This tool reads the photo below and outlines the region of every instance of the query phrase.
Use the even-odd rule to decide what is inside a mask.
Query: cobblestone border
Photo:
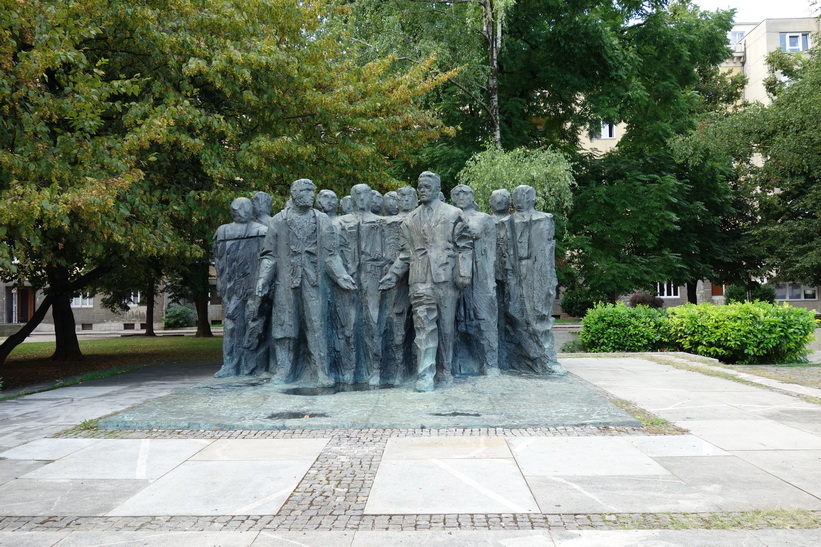
[[[763,511],[759,512],[695,513],[606,513],[584,514],[447,514],[346,516],[342,515],[313,516],[301,521],[291,521],[278,515],[114,517],[57,516],[43,517],[0,517],[0,532],[108,531],[171,532],[187,531],[191,532],[206,531],[218,532],[275,530],[281,531],[437,531],[478,530],[482,531],[575,530],[684,530],[688,529],[755,530],[772,528],[787,529],[808,529],[821,527],[821,511],[802,511],[796,512]]]

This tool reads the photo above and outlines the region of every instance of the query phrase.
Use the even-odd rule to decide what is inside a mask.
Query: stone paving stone
[[[0,453],[0,458],[30,460],[57,460],[93,444],[97,441],[90,439],[54,439],[48,438],[35,440],[7,451]]]
[[[290,461],[281,460],[272,462],[248,461],[227,462],[203,461],[191,461],[184,463],[155,482],[141,492],[110,511],[109,515],[183,515],[270,514],[276,513],[311,465],[311,461]]]
[[[351,546],[354,539],[354,533],[342,531],[332,532],[291,532],[261,531],[253,544],[254,547],[291,547],[296,545],[302,547],[347,547]]]
[[[821,498],[821,450],[773,450],[769,451],[741,451],[731,453],[735,456],[749,463],[816,497]]]
[[[145,440],[101,440],[85,448],[73,453],[27,475],[26,478],[39,479],[157,479],[208,445],[211,441],[203,440]]]
[[[623,439],[613,438],[570,438],[564,439],[544,438],[515,439],[511,437],[508,442],[515,457],[525,476],[616,475],[664,475],[670,473],[640,450]]]
[[[624,440],[648,456],[652,457],[697,456],[729,455],[729,453],[693,435],[664,435],[658,436],[629,437]]]
[[[45,462],[39,461],[13,460],[0,460],[0,485],[16,479],[45,465]],[[2,507],[0,504],[0,513],[2,513]]]
[[[428,547],[427,546],[465,547],[482,546],[507,546],[526,547],[549,546],[554,545],[549,531],[425,531],[403,532],[385,532],[367,531],[357,532],[353,541],[352,547],[380,547],[387,545]]]
[[[364,511],[371,514],[434,513],[481,513],[507,510],[515,512],[537,512],[538,508],[517,466],[511,459],[488,459],[432,460],[394,460],[382,461]]]
[[[144,531],[122,531],[78,532],[74,531],[60,543],[60,547],[80,547],[101,546],[135,547],[147,545],[164,545],[178,547],[199,547],[209,545],[225,547],[246,547],[252,545],[258,534],[257,532],[174,532],[160,531],[156,532]]]
[[[610,547],[629,546],[684,546],[689,547],[701,545],[715,547],[767,547],[765,543],[756,538],[754,534],[748,531],[706,530],[633,530],[605,531],[584,530],[576,531],[554,531],[551,534],[556,546],[561,547],[606,546]]]
[[[103,515],[147,486],[149,481],[141,480],[92,480],[86,479],[64,480],[45,480],[17,479],[0,486],[0,497],[3,501],[2,506],[2,514],[7,515],[31,516],[36,515]]]
[[[718,420],[702,421],[698,420],[682,421],[678,425],[689,430],[694,434],[728,451],[747,450],[784,450],[797,449],[821,450],[821,437],[766,419],[754,420]]]
[[[307,460],[314,461],[327,444],[328,439],[264,439],[253,438],[249,439],[219,439],[193,456],[190,461],[208,460],[249,461],[293,460]]]
[[[19,547],[41,547],[45,545],[55,545],[70,534],[66,531],[62,532],[6,532],[0,531],[0,545]]]
[[[503,437],[469,437],[440,437],[418,438],[393,438],[389,440],[383,456],[383,460],[408,459],[472,459],[476,458],[487,459],[512,458],[512,454]]]

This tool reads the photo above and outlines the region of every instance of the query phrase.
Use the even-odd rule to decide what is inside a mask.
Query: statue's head
[[[351,197],[354,211],[361,212],[370,211],[370,205],[372,197],[372,193],[370,187],[365,184],[356,184],[351,189]]]
[[[338,199],[335,193],[332,190],[324,189],[319,191],[316,197],[315,207],[322,212],[331,215],[336,213],[338,203]]]
[[[341,214],[343,215],[350,214],[353,210],[353,204],[351,195],[347,195],[342,197],[339,205]]]
[[[313,205],[314,199],[315,185],[310,179],[300,179],[293,182],[291,186],[291,198],[294,207],[301,208],[309,208]]]
[[[231,216],[236,223],[247,223],[251,221],[253,213],[253,205],[250,199],[243,197],[236,198],[231,204],[230,209]]]
[[[419,199],[422,203],[427,204],[439,199],[439,196],[441,192],[441,178],[436,174],[429,171],[425,171],[420,174],[418,178],[418,183],[417,187]]]
[[[382,194],[376,190],[371,190],[371,201],[370,208],[373,213],[380,215],[382,214],[383,198]]]
[[[386,216],[393,216],[398,214],[399,210],[399,197],[396,191],[390,191],[385,193],[383,197],[383,211]]]
[[[525,185],[520,185],[513,190],[513,201],[516,212],[526,212],[534,209],[536,200],[536,193],[533,187]]]
[[[477,209],[477,207],[473,191],[468,185],[460,184],[451,189],[451,202],[457,207],[463,210],[473,209]]]
[[[411,186],[404,186],[397,191],[399,198],[399,210],[405,213],[410,212],[418,206],[418,199],[416,190]]]
[[[489,201],[490,208],[493,213],[497,215],[504,215],[509,213],[511,198],[510,193],[505,189],[497,189],[492,192]]]
[[[272,205],[272,199],[271,195],[265,192],[258,192],[252,196],[251,200],[253,208],[253,215],[256,220],[264,216],[270,216]]]

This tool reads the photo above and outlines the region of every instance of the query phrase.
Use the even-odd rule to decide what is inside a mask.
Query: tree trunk
[[[71,306],[71,301],[72,297],[71,293],[64,292],[55,296],[52,308],[52,312],[54,323],[56,344],[55,351],[51,358],[54,360],[64,361],[81,360],[83,356],[79,346],[76,330],[76,325]]]
[[[487,43],[489,69],[488,84],[489,106],[492,136],[494,145],[498,150],[502,150],[499,102],[498,76],[499,72],[499,56],[502,44],[502,22],[503,14],[496,8],[494,0],[485,0],[482,4],[484,19],[484,26],[483,33]]]
[[[0,365],[4,364],[7,357],[16,347],[24,341],[43,320],[52,304],[53,300],[53,295],[47,294],[29,321],[25,324],[16,332],[7,338],[0,346]]]
[[[197,291],[194,295],[194,302],[197,315],[197,330],[195,336],[198,337],[213,337],[208,316],[208,291]]]
[[[697,282],[686,282],[687,300],[690,303],[694,304],[698,304],[697,287]]]
[[[156,336],[154,329],[155,300],[156,292],[156,279],[151,279],[148,283],[146,290],[146,321],[145,336]]]

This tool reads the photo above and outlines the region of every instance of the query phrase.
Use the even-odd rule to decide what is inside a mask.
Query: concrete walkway
[[[561,359],[572,374],[620,399],[628,400],[688,431],[678,434],[652,435],[640,427],[542,427],[499,429],[360,429],[113,431],[70,427],[194,385],[209,378],[217,367],[212,363],[150,368],[0,403],[0,545],[357,545],[549,545],[567,546],[594,545],[821,545],[821,406],[800,399],[801,390],[788,384],[753,386],[672,367],[651,355],[630,358],[592,357]]]

